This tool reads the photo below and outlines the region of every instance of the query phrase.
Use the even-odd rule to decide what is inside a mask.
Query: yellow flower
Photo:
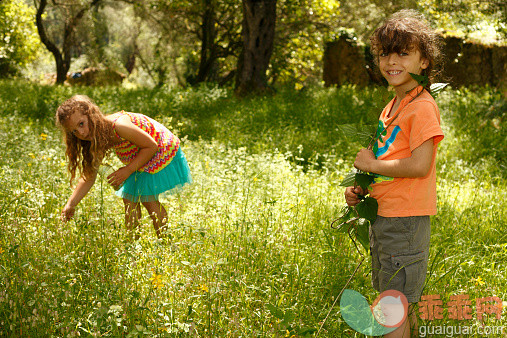
[[[1,255],[4,251],[4,249],[2,248],[0,248],[0,253]]]
[[[156,273],[154,273],[152,278],[148,279],[152,282],[153,288],[158,289],[160,289],[163,285],[162,279],[162,275],[160,275]]]
[[[29,166],[30,166],[33,164],[31,163],[26,164]]]
[[[27,154],[33,159],[35,159],[35,155],[32,153]]]
[[[40,136],[43,141],[45,141],[47,139],[48,135],[44,133],[41,133]]]
[[[478,285],[485,285],[485,283],[480,275],[478,278],[472,278],[472,281],[475,281],[475,284]]]
[[[201,284],[198,289],[203,291],[205,292],[209,292],[209,290],[207,286],[205,284]]]
[[[295,335],[291,335],[289,330],[286,330],[286,334],[285,337],[288,338],[296,338],[296,337]]]

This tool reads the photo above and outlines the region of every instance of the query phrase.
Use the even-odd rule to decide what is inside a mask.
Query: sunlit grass
[[[60,99],[71,93],[69,88],[47,89],[20,85],[15,90],[42,95],[31,99],[6,95],[12,87],[0,86],[4,100],[0,107],[0,142],[3,146],[0,160],[0,336],[135,336],[139,335],[216,337],[289,336],[319,328],[338,294],[361,258],[346,235],[334,232],[329,225],[344,204],[343,189],[337,185],[350,169],[352,145],[342,140],[333,145],[335,127],[309,121],[349,123],[356,113],[333,114],[341,108],[363,107],[358,113],[366,122],[369,111],[362,106],[384,94],[380,91],[352,89],[313,89],[300,101],[287,103],[298,94],[282,93],[272,98],[239,101],[216,89],[158,93],[148,91],[129,94],[142,100],[126,96],[120,89],[86,89],[98,97],[104,106],[114,109],[117,98],[126,105],[137,102],[133,110],[149,110],[152,103],[177,111],[169,123],[168,115],[157,110],[158,118],[188,136],[184,148],[195,182],[179,195],[168,197],[164,202],[170,214],[170,237],[157,241],[149,219],[144,214],[141,239],[133,244],[127,241],[123,221],[123,207],[110,187],[99,181],[79,206],[74,221],[61,223],[59,213],[70,193],[60,137],[50,118]],[[474,305],[476,298],[494,296],[507,300],[505,281],[507,250],[505,186],[495,152],[484,148],[480,159],[474,159],[462,143],[470,129],[470,124],[461,124],[451,100],[471,109],[470,100],[485,106],[497,96],[485,92],[480,96],[450,91],[442,99],[446,138],[441,147],[438,184],[439,214],[432,218],[432,242],[429,273],[424,294],[440,294],[445,303],[451,295],[468,294]],[[355,336],[334,306],[319,336]],[[348,287],[362,293],[372,302],[376,295],[370,285],[368,259]],[[46,109],[30,114],[31,101],[46,102]],[[198,105],[214,107],[206,119],[188,108],[205,110]],[[505,313],[500,320],[488,318],[485,325],[507,326]],[[197,139],[198,129],[212,127],[202,140]],[[490,134],[476,139],[479,144],[494,142]],[[290,148],[283,141],[283,130],[293,139]],[[322,107],[320,114],[317,106],[306,102],[310,96]],[[480,325],[475,318],[464,323],[470,326]],[[352,103],[345,103],[345,97],[356,95]],[[298,149],[297,142],[304,139],[307,143]],[[482,126],[502,133],[493,125]],[[318,162],[312,151],[319,148]],[[280,116],[270,116],[273,111],[280,111]],[[229,130],[229,135],[220,136],[223,130]],[[447,325],[461,323],[442,320]],[[439,325],[439,320],[426,324]],[[177,100],[164,102],[161,98]]]

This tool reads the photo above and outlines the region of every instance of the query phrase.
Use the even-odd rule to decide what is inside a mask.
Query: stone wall
[[[116,71],[109,69],[101,69],[94,67],[90,67],[83,70],[79,72],[72,73],[68,73],[66,82],[73,86],[77,85],[88,86],[96,86],[117,85],[121,85],[122,81],[126,76]]]
[[[489,85],[503,89],[507,88],[507,46],[488,45],[472,42],[467,42],[457,37],[445,37],[443,49],[445,62],[441,82],[450,82],[454,87],[476,85]],[[379,73],[372,61],[372,57],[369,53],[369,48],[360,46],[345,37],[341,37],[337,40],[326,44],[324,59],[323,79],[326,86],[337,85],[348,83],[364,86],[369,84],[382,83]]]
[[[368,73],[365,62],[365,53],[364,49],[356,45],[345,36],[342,36],[337,40],[326,44],[324,55],[323,70],[323,79],[326,85],[341,85],[347,83],[351,83],[363,86],[369,84],[371,80]]]

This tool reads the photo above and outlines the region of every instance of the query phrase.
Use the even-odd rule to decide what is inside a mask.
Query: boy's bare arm
[[[361,149],[358,153],[354,165],[357,169],[390,177],[408,177],[413,178],[426,176],[430,169],[432,159],[434,142],[432,138],[423,143],[413,151],[411,156],[407,158],[394,160],[377,160],[371,150],[365,149]]]

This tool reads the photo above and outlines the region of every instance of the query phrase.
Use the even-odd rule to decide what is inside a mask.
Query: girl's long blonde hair
[[[71,186],[76,174],[76,170],[79,170],[79,174],[86,180],[94,176],[97,170],[111,145],[110,139],[113,132],[113,123],[107,120],[104,116],[97,105],[88,97],[84,95],[76,95],[66,100],[57,110],[56,115],[56,123],[62,130],[64,134],[64,140],[66,144],[66,156],[69,160],[68,169],[71,175],[70,180]],[[90,135],[92,136],[92,141],[81,140],[65,128],[65,125],[73,114],[79,112],[87,116]]]

